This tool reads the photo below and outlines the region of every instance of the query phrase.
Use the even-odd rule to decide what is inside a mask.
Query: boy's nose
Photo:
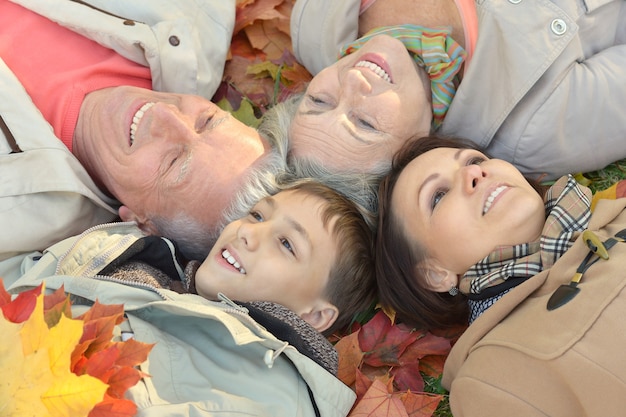
[[[239,227],[237,231],[237,236],[243,243],[244,247],[248,250],[253,251],[257,249],[259,245],[260,239],[260,235],[262,231],[262,223],[242,223]]]

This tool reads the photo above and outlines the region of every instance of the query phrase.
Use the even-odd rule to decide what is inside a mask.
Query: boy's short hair
[[[316,181],[307,179],[299,181],[282,190],[289,190],[317,197],[324,201],[320,214],[324,227],[327,228],[331,221],[336,218],[334,225],[330,233],[334,239],[336,246],[335,261],[331,269],[327,285],[323,293],[324,299],[334,305],[339,311],[336,321],[323,333],[329,335],[338,330],[347,328],[358,314],[366,311],[372,304],[375,298],[375,275],[373,254],[374,240],[373,234],[357,205],[330,187]]]

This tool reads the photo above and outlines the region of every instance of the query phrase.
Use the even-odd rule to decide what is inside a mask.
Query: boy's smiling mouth
[[[242,274],[246,274],[245,270],[235,258],[230,253],[227,249],[224,249],[221,254],[224,259]]]

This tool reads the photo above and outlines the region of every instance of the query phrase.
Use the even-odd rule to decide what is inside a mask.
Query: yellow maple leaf
[[[75,320],[63,317],[52,329],[48,329],[44,319],[43,304],[43,293],[37,299],[35,308],[28,319],[20,324],[12,323],[0,316],[0,332],[3,336],[3,342],[0,348],[0,374],[2,378],[0,385],[0,415],[38,416],[36,417],[87,416],[90,410],[102,400],[108,387],[106,383],[87,375],[77,376],[70,371],[71,352],[83,333],[82,320]]]
[[[10,323],[0,315],[0,334],[2,334],[2,344],[0,344],[0,373],[2,377],[0,381],[0,416],[30,416],[45,417],[49,416],[49,412],[42,402],[38,400],[51,384],[53,380],[53,375],[48,365],[49,361],[47,349],[43,349],[26,356],[23,353],[22,339],[20,333],[25,324]]]
[[[80,340],[83,332],[83,321],[71,319],[63,315],[55,326],[49,330],[49,351],[50,367],[54,375],[62,375],[71,369],[71,356],[74,349]]]
[[[83,416],[87,416],[97,403],[102,401],[108,385],[98,379],[85,374],[85,375],[78,376],[68,371],[67,375],[62,378],[55,378],[51,387],[42,396],[42,401],[50,413],[50,417]]]

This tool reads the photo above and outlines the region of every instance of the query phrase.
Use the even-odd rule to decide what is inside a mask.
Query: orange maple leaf
[[[236,34],[242,29],[250,25],[257,20],[280,19],[288,19],[288,15],[286,16],[280,13],[276,8],[278,6],[286,0],[263,0],[261,1],[247,1],[237,5],[236,10],[236,16],[234,32]]]
[[[361,363],[363,357],[363,353],[359,347],[358,336],[358,331],[339,339],[334,348],[338,351],[339,360],[339,364],[337,377],[346,385],[351,386],[355,383],[356,372]]]
[[[437,408],[443,397],[442,395],[434,394],[425,394],[421,393],[419,394],[408,392],[407,393],[399,394],[399,396],[409,416],[414,417],[431,417]]]
[[[355,406],[348,416],[351,417],[409,417],[404,405],[398,396],[392,395],[387,385],[379,380],[375,380],[371,385],[361,400]]]
[[[8,295],[8,301],[1,305],[1,309],[6,319],[11,322],[16,323],[21,323],[26,321],[31,315],[35,308],[38,296],[41,294],[42,287],[41,286],[19,293],[15,299],[11,300],[11,298],[2,285],[2,290],[5,294],[1,299],[6,300]]]

